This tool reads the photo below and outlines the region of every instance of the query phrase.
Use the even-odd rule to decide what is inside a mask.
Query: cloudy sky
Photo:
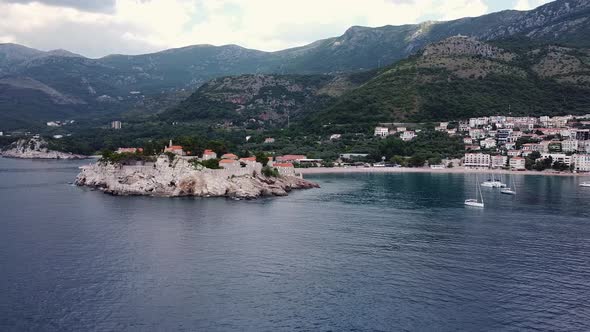
[[[390,24],[395,25],[432,20],[447,20],[468,16],[476,16],[505,9],[528,10],[551,0],[35,0],[0,0],[0,43],[7,42],[17,43],[44,50],[65,49],[90,57],[98,57],[113,53],[126,54],[138,54],[195,44],[236,44],[246,47],[269,51],[302,45],[319,39],[341,35],[349,26],[358,25],[375,27]]]

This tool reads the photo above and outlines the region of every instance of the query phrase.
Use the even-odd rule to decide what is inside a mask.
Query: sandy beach
[[[322,167],[318,168],[301,168],[296,170],[304,175],[311,174],[325,174],[348,173],[415,173],[466,174],[505,174],[526,175],[549,176],[566,176],[581,177],[585,176],[590,177],[590,174],[586,173],[577,173],[546,171],[541,172],[537,171],[515,171],[503,170],[481,169],[467,169],[460,167],[442,169],[420,168],[386,167],[341,167],[327,168]]]

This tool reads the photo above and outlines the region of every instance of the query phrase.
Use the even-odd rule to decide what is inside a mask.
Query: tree
[[[442,162],[442,158],[441,160],[440,156],[436,156],[434,157],[428,158],[428,165],[440,165]]]
[[[260,163],[264,166],[267,166],[268,162],[268,157],[265,153],[261,152],[257,153],[256,152],[255,158],[256,156],[256,162]]]
[[[397,165],[399,165],[403,167],[407,166],[407,159],[403,157],[398,155],[393,155],[395,156],[391,157],[390,161]]]
[[[424,156],[420,155],[416,154],[418,155],[414,155],[409,159],[408,164],[411,167],[423,167],[426,161],[426,159]]]

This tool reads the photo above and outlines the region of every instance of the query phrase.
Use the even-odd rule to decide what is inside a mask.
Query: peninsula
[[[316,184],[303,179],[294,173],[281,174],[276,167],[264,166],[251,158],[233,159],[223,159],[218,162],[224,168],[213,169],[203,166],[201,159],[178,156],[169,153],[160,155],[152,161],[140,161],[129,164],[114,163],[102,160],[90,165],[82,166],[75,182],[78,186],[85,186],[97,188],[107,193],[115,195],[139,195],[163,197],[180,197],[184,196],[207,197],[226,197],[244,199],[252,199],[264,196],[286,196],[292,189],[306,189],[320,187]]]
[[[87,156],[65,152],[51,150],[47,141],[39,137],[34,137],[29,139],[21,139],[13,143],[3,150],[1,152],[2,157],[9,158],[34,159],[84,159],[88,158]]]

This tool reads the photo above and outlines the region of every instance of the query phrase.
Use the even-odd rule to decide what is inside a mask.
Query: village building
[[[491,157],[491,167],[494,168],[501,168],[507,166],[508,162],[508,157],[506,156],[499,155],[495,155]]]
[[[217,155],[213,150],[207,149],[203,152],[202,160],[206,160],[217,159]]]
[[[297,163],[301,161],[301,160],[305,160],[308,158],[304,155],[284,155],[282,156],[278,156],[275,158],[277,162],[282,163],[289,163],[289,162],[293,163],[293,162]]]
[[[489,168],[491,163],[491,158],[489,154],[477,153],[467,153],[469,154],[465,154],[463,162],[464,167],[469,168],[476,168],[474,169],[483,168]]]
[[[508,156],[511,157],[517,157],[521,155],[521,151],[519,150],[508,150],[507,153]]]
[[[256,157],[247,157],[243,158],[240,158],[239,161],[241,163],[249,165],[252,165],[256,163]]]
[[[295,169],[293,164],[291,163],[280,163],[276,162],[278,163],[274,163],[272,167],[276,168],[280,175],[283,176],[295,176]]]
[[[231,159],[220,159],[218,165],[221,168],[230,170],[237,169],[241,168],[241,165],[239,161]]]
[[[265,138],[264,143],[266,144],[270,144],[275,143],[276,140],[274,138],[268,137],[270,138]]]
[[[579,143],[577,140],[573,139],[568,139],[561,142],[562,146],[562,151],[566,153],[574,152],[578,151]]]
[[[537,143],[527,143],[522,145],[522,150],[525,151],[531,152],[535,151],[537,152],[541,152],[543,151],[543,147],[541,144]]]
[[[226,153],[221,156],[221,159],[226,159],[237,160],[239,159],[238,156],[232,153]]]
[[[562,163],[567,166],[570,166],[573,161],[573,157],[569,155],[564,154],[548,153],[544,153],[540,155],[542,159],[544,159],[551,158],[553,163],[559,162]]]
[[[400,138],[404,141],[410,141],[414,138],[416,137],[416,133],[413,131],[405,131],[401,134]]]
[[[389,128],[385,127],[381,127],[379,126],[375,128],[374,132],[374,136],[378,137],[382,137],[383,138],[389,136]]]
[[[172,140],[170,140],[169,145],[169,146],[164,148],[164,152],[167,152],[172,153],[176,155],[183,156],[185,155],[185,152],[183,151],[183,147],[178,145],[173,145]]]
[[[573,161],[575,170],[579,172],[590,172],[590,155],[588,154],[577,154],[573,156]]]
[[[480,146],[485,149],[492,149],[496,147],[497,145],[496,140],[493,138],[487,138],[485,139],[480,141]]]
[[[514,158],[510,158],[509,163],[511,169],[514,170],[521,171],[526,169],[526,159],[521,157],[512,157]]]

